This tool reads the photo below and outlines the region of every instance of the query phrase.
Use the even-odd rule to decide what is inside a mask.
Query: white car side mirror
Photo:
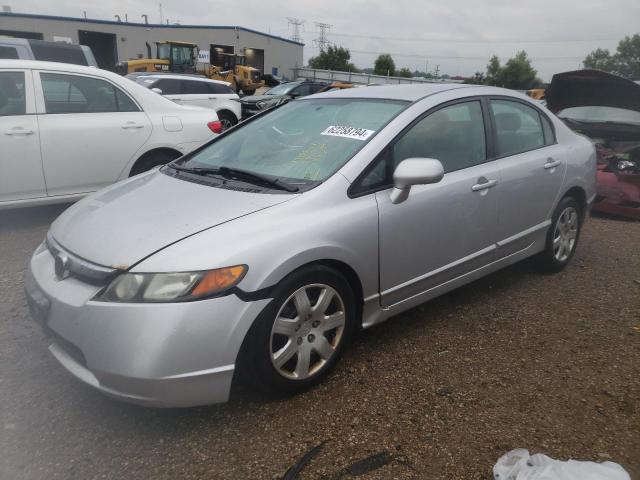
[[[413,185],[438,183],[443,178],[444,170],[442,163],[438,159],[422,158],[408,158],[400,162],[397,166],[393,175],[394,187],[391,193],[391,202],[395,204],[405,201],[408,197],[410,190]]]

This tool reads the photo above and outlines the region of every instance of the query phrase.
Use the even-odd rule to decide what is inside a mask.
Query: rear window
[[[85,55],[79,45],[74,45],[62,43],[48,42],[35,40],[31,40],[30,45],[36,60],[49,61],[75,64],[87,66],[88,63]]]
[[[568,108],[563,110],[558,113],[558,117],[583,122],[592,123],[609,122],[640,125],[640,112],[613,107],[601,106],[583,106]]]

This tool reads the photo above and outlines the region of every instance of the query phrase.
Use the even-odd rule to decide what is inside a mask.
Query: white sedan
[[[238,123],[241,118],[241,106],[237,93],[233,90],[228,82],[214,80],[199,76],[180,74],[134,74],[127,77],[179,104],[198,106],[215,110],[225,130]]]
[[[67,64],[24,60],[0,60],[0,208],[72,201],[115,182],[173,160],[201,146],[223,130],[215,111],[178,105],[163,97],[114,73],[94,68]]]

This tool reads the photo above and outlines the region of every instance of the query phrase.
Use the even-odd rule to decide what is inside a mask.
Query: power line
[[[452,60],[477,60],[488,61],[488,56],[466,56],[444,55],[409,54],[411,53],[371,51],[349,49],[350,53],[355,53],[373,55],[379,55],[384,53],[388,53],[394,57],[423,58],[428,57],[429,59]],[[563,61],[582,60],[583,57],[527,57],[533,61]]]
[[[302,43],[302,38],[300,34],[300,28],[306,21],[296,18],[292,17],[287,17],[288,25],[293,27],[293,34],[289,38],[295,42]]]
[[[616,42],[620,39],[605,39],[601,38],[581,39],[538,39],[534,40],[530,39],[476,39],[462,39],[450,38],[446,39],[438,38],[403,37],[383,36],[359,34],[332,32],[333,36],[379,40],[439,43],[460,43],[483,44],[500,44],[523,43],[537,43],[541,44],[558,43],[586,43],[609,42]]]
[[[316,26],[319,30],[318,37],[312,41],[318,47],[320,51],[324,51],[327,46],[331,44],[327,37],[327,31],[331,28],[330,24],[318,22],[314,22]]]

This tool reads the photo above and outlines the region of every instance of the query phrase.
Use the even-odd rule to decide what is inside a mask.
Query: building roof
[[[175,28],[198,29],[232,29],[260,35],[296,45],[304,46],[304,43],[299,42],[289,39],[247,28],[239,26],[205,25],[174,25],[133,22],[121,22],[110,20],[89,19],[85,18],[31,14],[8,12],[0,12],[0,17],[16,17],[48,20],[61,21],[69,21],[82,22],[90,24],[105,24],[130,27],[159,28]]]

